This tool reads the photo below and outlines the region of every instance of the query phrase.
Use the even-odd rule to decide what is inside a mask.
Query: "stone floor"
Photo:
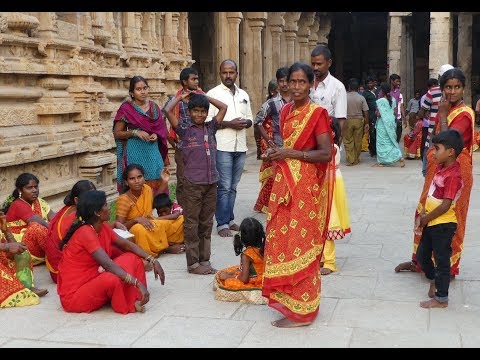
[[[420,274],[410,273],[395,274],[393,269],[400,262],[410,259],[412,247],[412,218],[423,181],[420,161],[408,161],[405,168],[371,168],[374,160],[363,152],[360,165],[353,167],[341,166],[347,189],[353,233],[337,243],[337,259],[339,272],[322,278],[322,297],[319,316],[309,328],[277,329],[269,323],[280,315],[267,306],[214,301],[212,286],[212,277],[187,274],[184,255],[161,255],[160,261],[166,272],[166,282],[164,286],[154,280],[153,273],[146,274],[151,295],[145,314],[116,315],[108,306],[90,314],[69,314],[62,310],[55,288],[44,265],[35,268],[36,286],[49,288],[50,293],[36,306],[0,310],[0,347],[144,347],[207,348],[280,347],[319,348],[396,347],[477,347],[480,342],[480,237],[473,235],[480,233],[480,196],[478,181],[480,169],[480,152],[474,154],[474,186],[472,191],[464,250],[459,276],[451,283],[449,308],[426,310],[419,307],[419,301],[426,299],[428,283]],[[264,222],[266,217],[251,211],[259,190],[258,175],[259,163],[251,153],[237,191],[236,216],[239,222],[246,216],[254,216]],[[232,265],[240,260],[234,253],[231,238],[221,238],[215,234],[212,239],[212,264],[219,269]]]

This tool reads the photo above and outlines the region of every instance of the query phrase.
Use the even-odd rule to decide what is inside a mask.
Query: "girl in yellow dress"
[[[335,263],[336,262],[335,251],[335,245],[334,240],[343,239],[345,235],[351,232],[350,225],[349,209],[343,177],[339,167],[340,161],[340,129],[338,121],[336,118],[332,118],[332,128],[334,132],[335,162],[335,167],[336,171],[335,178],[335,183],[331,209],[328,234],[325,243],[321,263],[321,275],[327,275],[337,270]]]

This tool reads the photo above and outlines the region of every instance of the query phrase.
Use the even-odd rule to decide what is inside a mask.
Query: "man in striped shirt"
[[[423,160],[422,173],[425,178],[426,172],[426,154],[431,144],[431,140],[433,135],[434,128],[436,123],[435,121],[438,110],[438,105],[440,100],[442,96],[442,92],[439,86],[437,80],[436,85],[431,79],[426,83],[429,88],[424,99],[421,104],[421,108],[418,114],[417,118],[422,119],[425,111],[430,111],[430,122],[427,137],[425,144],[424,152],[422,156]],[[445,64],[440,67],[438,74],[438,79],[448,70],[453,69],[453,66],[449,64]]]

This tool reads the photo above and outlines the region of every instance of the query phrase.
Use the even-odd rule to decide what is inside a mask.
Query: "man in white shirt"
[[[220,128],[216,133],[217,148],[216,163],[219,179],[217,186],[216,220],[218,234],[223,237],[233,236],[231,230],[238,231],[239,227],[234,221],[234,208],[236,196],[236,189],[241,177],[244,167],[247,149],[246,140],[246,128],[253,125],[253,118],[250,99],[247,93],[234,84],[238,75],[238,68],[234,60],[228,59],[221,62],[219,75],[222,83],[207,92],[206,95],[221,101],[228,105],[227,112]],[[210,106],[207,118],[207,122],[219,112],[216,107]]]
[[[312,101],[318,104],[327,110],[330,117],[337,118],[341,128],[342,138],[344,133],[345,123],[347,116],[347,95],[345,87],[343,83],[330,74],[329,69],[332,63],[332,58],[330,49],[323,45],[318,45],[311,51],[311,63],[315,76],[314,86],[310,91],[310,97]],[[327,275],[334,271],[337,271],[335,264],[335,243],[333,239],[326,239],[321,264],[321,275]]]
[[[329,69],[332,63],[331,52],[328,47],[322,45],[318,45],[311,51],[311,65],[314,71],[315,77],[314,86],[310,91],[310,97],[312,101],[318,104],[327,110],[329,115],[338,119],[343,134],[344,123],[347,116],[347,96],[345,87],[343,83],[330,74]]]

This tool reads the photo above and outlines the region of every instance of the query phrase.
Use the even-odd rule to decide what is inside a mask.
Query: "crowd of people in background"
[[[82,180],[76,183],[64,200],[65,206],[56,214],[39,195],[39,179],[33,174],[20,174],[16,180],[15,189],[0,212],[0,270],[6,274],[0,281],[9,283],[0,290],[0,308],[38,304],[47,291],[33,286],[33,266],[45,262],[55,283],[62,306],[68,312],[92,312],[108,302],[117,313],[143,312],[150,296],[145,273],[151,270],[163,285],[166,275],[157,259],[164,253],[185,254],[187,272],[196,275],[216,274],[214,282],[215,299],[266,304],[281,313],[282,318],[271,323],[279,328],[311,325],[319,313],[321,277],[337,271],[335,241],[343,238],[351,231],[347,194],[341,170],[341,151],[345,152],[345,166],[360,165],[362,150],[376,158],[375,167],[406,166],[405,159],[420,159],[423,164],[424,185],[415,216],[414,250],[412,260],[398,265],[394,271],[423,272],[432,283],[428,291],[429,300],[419,303],[424,308],[447,307],[449,280],[458,274],[472,182],[472,154],[479,137],[474,130],[480,116],[480,98],[475,105],[475,112],[463,102],[465,76],[461,70],[445,63],[439,70],[438,79],[428,79],[426,94],[416,91],[405,107],[399,74],[391,74],[388,81],[379,84],[374,76],[367,77],[364,84],[358,79],[349,79],[346,86],[329,72],[334,58],[327,46],[319,45],[312,50],[310,64],[298,62],[278,69],[268,87],[268,96],[254,117],[249,94],[237,85],[238,67],[233,59],[222,60],[219,69],[220,83],[205,93],[200,87],[198,72],[190,67],[183,69],[179,77],[181,88],[161,106],[149,99],[149,82],[141,76],[132,77],[128,91],[129,98],[122,103],[114,117],[112,131],[117,147],[117,189],[120,195],[116,201],[115,220],[111,221],[105,192],[97,191],[93,182]],[[236,198],[247,155],[247,129],[253,126],[257,158],[261,163],[259,171],[260,191],[252,210],[267,216],[265,226],[255,218],[245,218],[239,225],[235,215]],[[211,261],[212,231],[224,238],[233,237],[234,253],[240,256],[240,263],[217,272]],[[168,143],[175,149],[176,188],[173,201],[169,190]]]

